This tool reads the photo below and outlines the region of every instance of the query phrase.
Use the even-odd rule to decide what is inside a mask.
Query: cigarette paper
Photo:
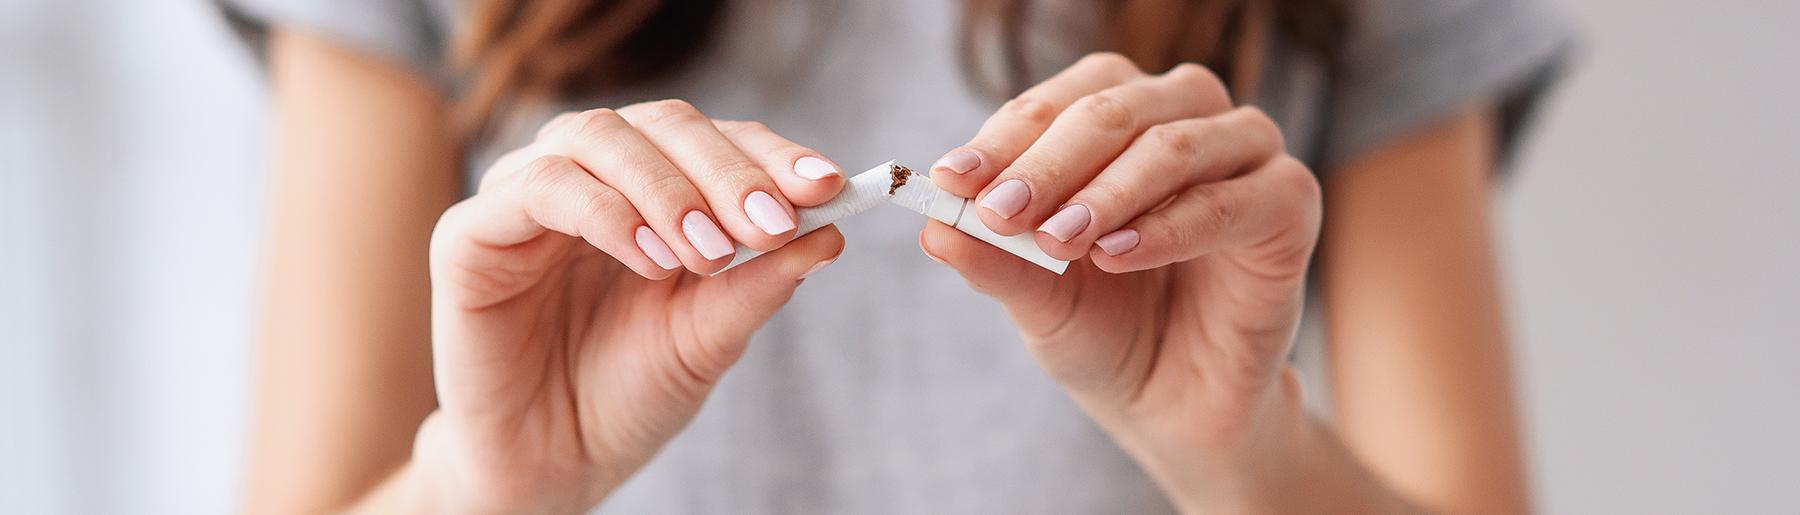
[[[833,199],[817,206],[806,208],[797,208],[796,238],[853,215],[861,213],[881,204],[888,199],[892,181],[891,171],[895,165],[893,160],[871,168],[850,178],[845,188]],[[732,268],[763,254],[740,244],[736,246],[735,258],[716,274]]]
[[[1069,262],[1051,257],[1039,247],[1031,233],[1008,236],[995,233],[983,223],[975,212],[976,204],[969,199],[958,197],[936,187],[928,177],[918,177],[895,188],[891,202],[949,225],[964,233],[979,239],[1060,275],[1065,272]]]

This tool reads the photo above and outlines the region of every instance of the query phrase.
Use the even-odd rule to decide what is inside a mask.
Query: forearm
[[[273,175],[258,406],[245,507],[256,512],[318,511],[344,506],[365,492],[407,459],[415,428],[434,404],[430,379],[427,253],[430,226],[455,195],[454,152],[437,129],[442,118],[435,94],[397,68],[334,49],[321,41],[278,30],[270,43],[276,142],[272,147]]]
[[[409,462],[404,464],[389,477],[345,511],[350,514],[420,514],[445,513],[441,506],[437,505],[431,488],[431,484],[421,468]]]
[[[1321,259],[1337,423],[1347,445],[1383,479],[1424,507],[1448,513],[1521,513],[1529,510],[1514,412],[1511,377],[1487,216],[1492,133],[1485,112],[1474,110],[1352,162],[1327,180],[1327,219]]]

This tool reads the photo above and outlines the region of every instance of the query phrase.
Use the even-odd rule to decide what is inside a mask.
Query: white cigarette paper
[[[992,232],[975,213],[976,205],[971,200],[955,196],[938,188],[924,174],[912,174],[909,181],[907,170],[895,170],[895,161],[889,161],[860,173],[849,179],[849,184],[833,199],[815,207],[797,209],[796,238],[833,223],[868,210],[887,201],[947,224],[965,233],[1058,274],[1065,272],[1069,262],[1051,257],[1039,247],[1031,233],[1007,236]],[[715,275],[763,254],[740,244],[732,261]]]
[[[891,171],[895,163],[890,161],[871,168],[850,178],[845,188],[833,199],[817,206],[806,208],[797,208],[796,238],[833,223],[868,210],[883,203],[888,199],[888,191],[892,182]],[[714,275],[730,269],[763,254],[740,244],[736,246],[735,257],[729,264]]]
[[[958,197],[936,187],[928,177],[919,174],[897,189],[890,202],[947,224],[965,233],[1060,275],[1065,272],[1069,262],[1051,257],[1040,248],[1030,232],[1009,236],[995,233],[984,224],[975,212],[977,205],[969,199]]]

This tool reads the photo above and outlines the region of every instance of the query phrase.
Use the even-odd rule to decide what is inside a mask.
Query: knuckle
[[[1271,163],[1269,173],[1273,173],[1280,189],[1291,200],[1286,204],[1293,208],[1291,215],[1305,223],[1315,225],[1322,219],[1322,187],[1313,173],[1298,159],[1284,154]]]
[[[1205,66],[1189,62],[1184,62],[1174,67],[1164,75],[1169,80],[1188,88],[1198,91],[1223,93],[1226,89],[1223,80],[1215,73]]]
[[[615,222],[623,222],[620,207],[628,205],[624,198],[617,191],[610,188],[590,188],[581,198],[578,212],[591,220],[605,220]]]
[[[1231,102],[1229,90],[1223,79],[1207,67],[1193,63],[1180,63],[1163,76],[1168,80],[1174,81],[1181,89],[1191,91],[1217,111],[1223,111],[1229,108]]]
[[[717,123],[719,128],[722,133],[733,136],[749,134],[768,133],[772,131],[764,124],[756,121],[750,121],[733,120],[729,121],[721,121]]]
[[[1191,245],[1198,242],[1198,236],[1202,234],[1213,235],[1222,234],[1237,223],[1242,212],[1236,200],[1231,196],[1222,194],[1220,189],[1203,186],[1195,190],[1195,200],[1201,210],[1200,217],[1196,222],[1196,230],[1184,237],[1196,240],[1192,242],[1184,241],[1184,245]]]
[[[557,155],[545,155],[528,162],[521,171],[514,175],[518,184],[523,188],[529,190],[546,190],[555,187],[565,179],[575,165],[568,158]]]
[[[1088,184],[1072,203],[1078,202],[1088,205],[1092,216],[1098,219],[1107,211],[1125,209],[1134,204],[1131,200],[1133,196],[1128,186],[1118,181],[1110,180],[1097,180]]]
[[[565,111],[556,115],[543,125],[539,129],[536,134],[537,139],[545,138],[569,125],[578,113],[571,111]]]
[[[438,219],[434,225],[432,235],[432,245],[436,248],[438,239],[444,237],[454,227],[460,225],[471,209],[468,205],[476,199],[472,197],[457,202],[453,204],[440,214]]]
[[[1042,125],[1048,124],[1055,118],[1057,111],[1053,105],[1047,102],[1033,98],[1025,97],[1019,97],[1008,101],[1002,106],[1001,111],[1008,114],[1033,124]]]
[[[641,190],[645,203],[640,205],[651,206],[663,206],[667,209],[677,209],[685,212],[685,208],[691,204],[691,199],[696,195],[691,184],[686,177],[674,174],[658,176],[645,183]],[[682,213],[676,213],[678,217]]]
[[[758,177],[766,177],[766,173],[758,166],[743,155],[727,154],[705,158],[703,176],[710,180],[734,183],[745,183]]]
[[[580,112],[568,117],[564,123],[565,130],[562,132],[578,137],[589,138],[601,136],[607,134],[623,125],[624,121],[615,110],[608,108],[600,108]]]
[[[1064,181],[1067,174],[1062,172],[1072,169],[1072,163],[1065,157],[1036,152],[1028,152],[1017,159],[989,183],[1000,184],[1009,179],[1019,179],[1033,185],[1053,185]]]
[[[1271,152],[1279,152],[1284,150],[1286,145],[1285,138],[1280,129],[1279,125],[1263,110],[1254,106],[1245,106],[1237,109],[1240,116],[1244,117],[1254,139],[1259,146]]]
[[[1110,132],[1129,131],[1135,127],[1137,117],[1128,104],[1112,93],[1100,92],[1083,98],[1077,102],[1075,108],[1087,122],[1096,128]]]
[[[538,151],[528,146],[509,151],[498,158],[480,178],[477,187],[477,193],[490,190],[521,171],[525,166],[520,163],[529,164],[530,153]]]
[[[685,101],[677,99],[666,99],[643,103],[640,108],[646,123],[662,125],[674,125],[703,120],[703,116],[698,109]]]
[[[1196,128],[1185,127],[1177,124],[1161,124],[1146,130],[1144,137],[1149,139],[1155,146],[1178,157],[1196,156],[1200,150],[1200,144]]]
[[[1135,63],[1128,57],[1118,52],[1105,51],[1091,53],[1083,57],[1080,62],[1104,72],[1120,75],[1139,73],[1141,72]]]
[[[1159,217],[1151,221],[1138,223],[1138,228],[1142,239],[1139,247],[1153,246],[1163,253],[1171,253],[1182,254],[1185,250],[1195,248],[1201,241],[1203,229],[1189,224],[1178,223],[1163,217]]]
[[[1116,205],[1130,205],[1131,194],[1129,185],[1122,184],[1116,180],[1095,180],[1087,185],[1080,195],[1085,203],[1089,203],[1089,207],[1116,207]]]
[[[1205,66],[1192,62],[1181,62],[1172,67],[1164,76],[1177,80],[1193,80],[1203,78],[1216,78],[1212,72]]]

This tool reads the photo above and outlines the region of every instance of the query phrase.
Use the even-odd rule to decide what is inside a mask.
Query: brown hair
[[[525,96],[578,94],[649,79],[680,67],[702,47],[716,28],[724,0],[478,0],[473,3],[467,32],[459,35],[451,49],[451,64],[470,79],[469,88],[453,107],[459,131],[467,141],[479,134],[495,111]],[[1096,49],[1120,51],[1148,70],[1161,70],[1183,61],[1204,63],[1243,92],[1254,91],[1265,29],[1271,26],[1331,64],[1345,29],[1347,14],[1342,0],[1122,0],[1101,2],[1105,25],[1104,40],[1090,43]],[[1032,0],[966,0],[961,35],[962,60],[969,77],[987,90],[1002,95],[1018,92],[1037,70],[1029,70],[1022,35]],[[986,50],[998,53],[1000,70],[984,70],[980,54]]]

